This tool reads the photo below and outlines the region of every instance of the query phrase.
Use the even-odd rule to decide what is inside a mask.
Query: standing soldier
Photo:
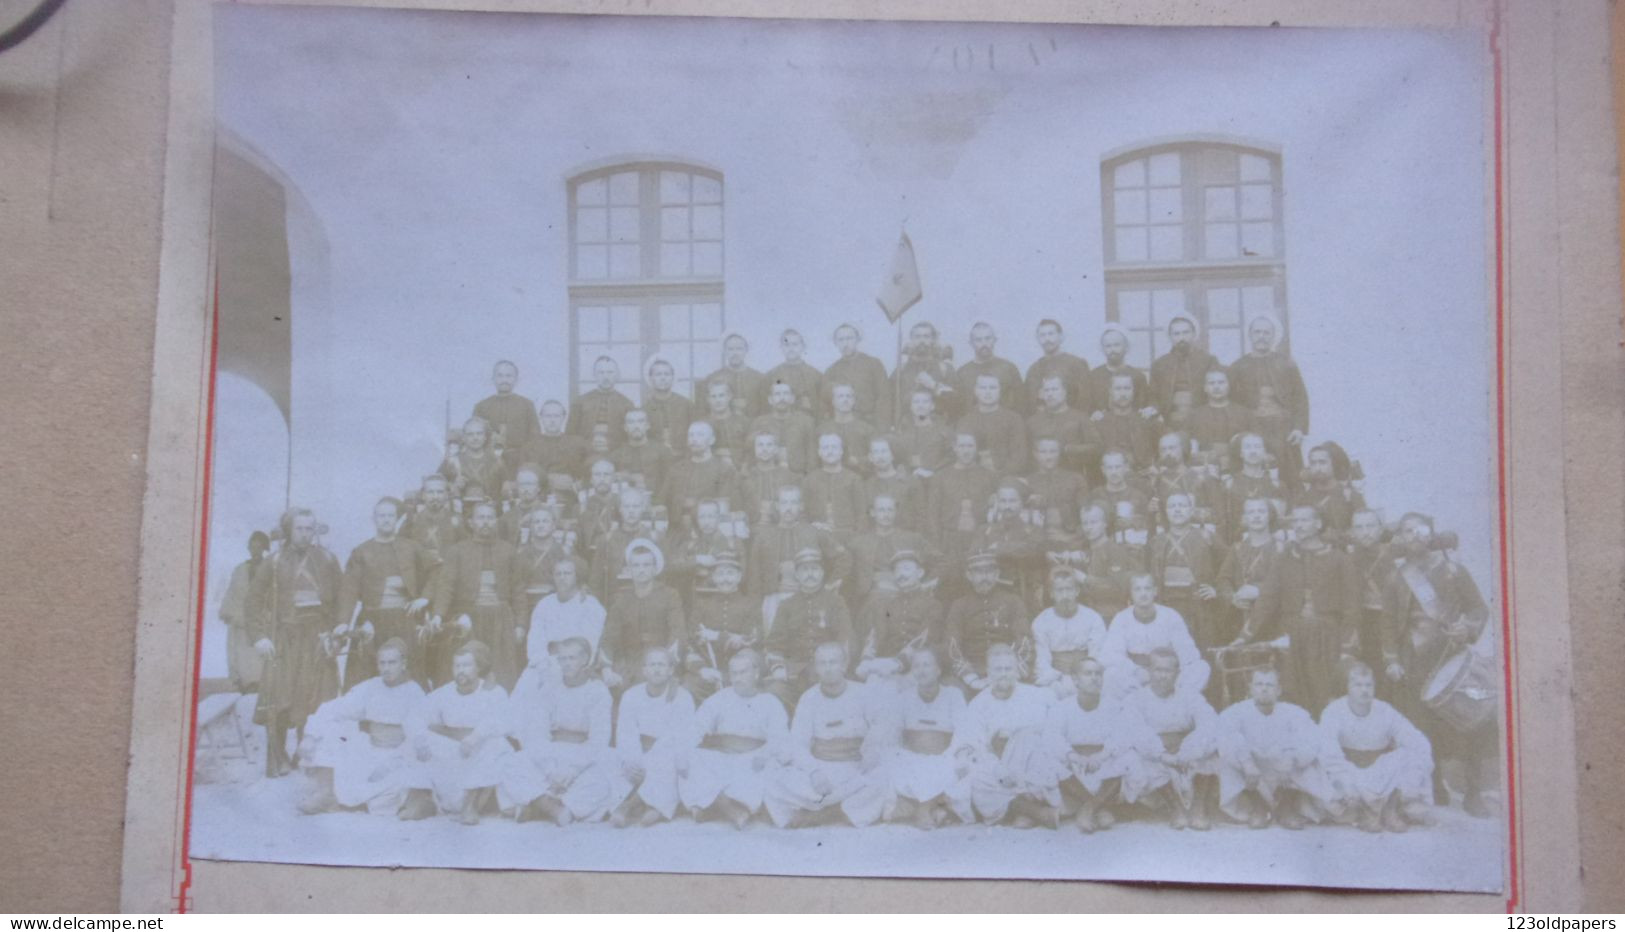
[[[478,402],[473,409],[473,415],[486,421],[492,430],[491,445],[501,451],[507,475],[511,475],[520,464],[523,451],[540,433],[536,407],[530,399],[514,392],[519,373],[516,365],[507,359],[494,364],[492,377],[497,393]]]
[[[1322,540],[1323,522],[1314,506],[1298,506],[1291,512],[1295,541],[1278,560],[1272,579],[1266,584],[1257,610],[1264,619],[1277,618],[1290,643],[1286,664],[1286,686],[1297,704],[1315,714],[1344,690],[1341,662],[1345,647],[1353,645],[1359,612],[1359,587],[1355,568],[1347,553]]]
[[[832,584],[842,584],[852,569],[852,555],[833,533],[807,520],[803,508],[803,491],[798,485],[780,487],[776,499],[777,524],[761,528],[752,535],[752,547],[747,566],[750,580],[747,591],[760,598],[780,591],[782,582],[795,574],[795,561],[809,549],[818,553],[823,562],[821,570]]]
[[[1359,624],[1359,658],[1375,671],[1385,666],[1382,638],[1383,624],[1383,596],[1395,568],[1395,556],[1392,548],[1382,540],[1384,531],[1379,515],[1368,509],[1362,509],[1353,515],[1350,533],[1349,554],[1354,563],[1361,590],[1361,614]],[[1379,695],[1387,696],[1389,684],[1378,679]]]
[[[1134,547],[1145,547],[1149,540],[1152,520],[1151,497],[1142,486],[1130,479],[1129,457],[1123,451],[1109,447],[1101,457],[1101,465],[1105,483],[1090,491],[1088,501],[1100,504],[1108,515],[1112,536]]]
[[[611,459],[620,473],[653,495],[661,491],[668,470],[674,458],[672,451],[664,444],[650,439],[650,425],[647,413],[635,407],[624,415],[624,443],[614,451]]]
[[[973,398],[977,380],[983,375],[992,375],[999,383],[998,401],[1013,412],[1024,414],[1027,410],[1024,386],[1021,373],[1014,364],[994,354],[997,336],[993,328],[985,322],[978,322],[971,328],[970,339],[974,357],[959,368],[956,378],[956,388],[962,398]]]
[[[769,431],[776,436],[785,464],[792,470],[803,474],[814,467],[816,452],[816,425],[810,415],[794,408],[794,393],[788,384],[780,383],[772,386],[769,396],[769,412],[755,418],[751,425],[751,432]]]
[[[649,389],[643,399],[643,407],[649,419],[651,435],[655,441],[665,446],[675,455],[681,455],[688,426],[694,419],[695,406],[690,399],[674,392],[675,369],[665,358],[655,357],[649,363],[646,370]]]
[[[346,565],[337,604],[336,625],[350,630],[352,646],[345,665],[345,685],[347,689],[377,674],[376,646],[397,638],[405,645],[417,644],[415,619],[428,605],[427,586],[434,564],[432,559],[416,541],[399,536],[402,506],[398,499],[387,497],[379,500],[373,511],[376,536],[354,548]],[[428,681],[409,651],[399,659],[423,681]]]
[[[1088,374],[1089,398],[1087,409],[1090,414],[1106,410],[1108,406],[1111,384],[1118,375],[1129,376],[1131,386],[1130,407],[1135,410],[1147,410],[1154,415],[1155,409],[1151,407],[1148,379],[1143,371],[1125,362],[1130,342],[1122,330],[1109,328],[1102,332],[1100,341],[1105,363],[1092,369]]]
[[[894,433],[897,443],[898,464],[917,478],[928,480],[939,470],[951,462],[954,431],[936,414],[936,404],[933,393],[926,388],[912,390],[908,397],[909,410],[895,426]]]
[[[1027,434],[1033,441],[1046,437],[1054,440],[1060,445],[1060,453],[1069,470],[1083,471],[1088,468],[1088,454],[1093,432],[1090,419],[1084,412],[1068,404],[1065,384],[1061,375],[1043,376],[1033,394],[1038,402],[1036,411],[1027,419]]]
[[[920,478],[897,466],[897,443],[892,437],[876,437],[869,443],[868,450],[869,476],[863,482],[863,500],[872,504],[877,495],[888,495],[895,504],[898,526],[906,530],[915,531],[922,530],[927,523],[925,486]]]
[[[1257,611],[1259,599],[1285,549],[1271,532],[1272,512],[1270,501],[1260,498],[1251,498],[1244,503],[1242,511],[1243,536],[1228,552],[1220,569],[1218,586],[1220,602],[1231,607],[1240,619],[1239,632],[1230,646],[1241,646],[1248,643],[1273,640],[1280,635],[1272,618],[1265,618]]]
[[[898,510],[896,499],[882,492],[871,500],[869,514],[872,524],[870,530],[854,536],[849,545],[854,559],[850,590],[854,604],[862,607],[875,590],[888,591],[897,588],[890,572],[897,553],[906,552],[921,555],[929,552],[928,542],[922,534],[897,528]]]
[[[846,467],[845,447],[838,433],[826,433],[820,437],[818,443],[820,466],[807,474],[802,483],[805,493],[805,505],[812,522],[836,533],[843,541],[864,528],[866,509],[863,499],[863,484],[857,473]]]
[[[783,465],[777,438],[772,432],[763,430],[753,433],[754,459],[743,465],[742,485],[742,500],[735,506],[746,511],[752,526],[762,528],[770,526],[774,521],[779,490],[786,487],[801,487],[804,478]]]
[[[1037,402],[1044,381],[1049,378],[1059,378],[1063,387],[1063,402],[1074,409],[1084,410],[1088,402],[1088,386],[1089,366],[1084,360],[1061,349],[1064,338],[1062,327],[1057,320],[1046,318],[1037,325],[1036,338],[1043,355],[1028,368],[1025,385],[1028,398],[1034,401],[1035,410],[1040,406]]]
[[[707,411],[703,420],[712,427],[715,440],[715,451],[738,467],[746,462],[750,453],[751,419],[736,409],[733,400],[732,390],[726,381],[712,382],[706,391]]]
[[[285,544],[255,571],[250,593],[248,618],[256,649],[265,662],[255,718],[264,723],[267,734],[266,776],[281,777],[294,768],[286,748],[287,731],[294,727],[302,739],[305,722],[321,703],[337,694],[337,673],[333,659],[324,650],[323,642],[336,612],[342,575],[337,559],[316,541],[319,526],[311,510],[296,507],[285,514],[281,523]]]
[[[1226,540],[1234,540],[1243,527],[1242,510],[1248,499],[1260,498],[1270,502],[1272,515],[1277,518],[1285,518],[1285,503],[1283,493],[1270,469],[1266,446],[1260,434],[1249,432],[1240,435],[1232,441],[1231,463],[1236,465],[1230,473],[1224,476],[1225,496],[1224,518],[1221,524],[1221,537]]]
[[[1351,483],[1352,465],[1348,455],[1338,443],[1327,441],[1310,449],[1305,474],[1306,480],[1294,499],[1294,504],[1314,505],[1324,517],[1327,538],[1337,544],[1343,543],[1351,526],[1354,513],[1367,507],[1363,497]]]
[[[451,548],[433,586],[430,631],[458,644],[471,639],[487,644],[491,650],[492,676],[504,690],[511,690],[519,673],[519,654],[526,630],[517,623],[510,600],[514,589],[516,548],[497,535],[497,516],[494,504],[486,502],[475,505],[470,520],[473,536]],[[432,641],[429,659],[432,680],[438,685],[451,679],[451,654],[446,640]]]
[[[968,554],[971,541],[976,531],[985,521],[997,483],[997,475],[979,461],[976,437],[966,431],[956,435],[953,447],[954,463],[936,473],[929,487],[930,507],[930,533],[935,535],[941,550],[952,559],[961,560]]]
[[[251,634],[249,612],[249,600],[253,577],[270,548],[270,538],[263,531],[253,531],[248,540],[249,559],[237,565],[233,570],[219,612],[220,619],[228,628],[228,668],[233,688],[242,694],[257,691],[263,670],[263,662],[254,648],[254,638]]]
[[[1061,467],[1062,457],[1062,443],[1053,437],[1035,435],[1033,448],[1035,468],[1025,479],[1031,495],[1031,502],[1043,517],[1043,530],[1050,536],[1076,531],[1079,511],[1087,495],[1087,483],[1081,474]]]
[[[1194,501],[1188,493],[1174,492],[1164,505],[1168,523],[1166,530],[1154,539],[1147,552],[1149,566],[1157,581],[1162,602],[1179,613],[1184,618],[1197,645],[1204,650],[1219,647],[1224,641],[1218,630],[1215,605],[1218,595],[1216,586],[1222,554],[1204,529],[1193,524]]]
[[[1002,389],[997,375],[989,373],[976,376],[973,385],[975,408],[960,418],[956,429],[961,433],[969,433],[976,437],[979,450],[989,459],[991,468],[1001,475],[1023,473],[1026,467],[1027,445],[1026,425],[1022,415],[1001,400]]]
[[[1203,387],[1205,402],[1193,409],[1189,422],[1190,434],[1201,454],[1219,458],[1221,462],[1227,457],[1230,441],[1239,434],[1255,430],[1252,411],[1231,400],[1229,375],[1222,369],[1214,368],[1205,373]]]
[[[858,350],[862,335],[854,324],[844,323],[834,330],[833,338],[841,356],[825,371],[823,386],[826,392],[837,385],[844,384],[851,386],[855,394],[854,412],[859,419],[883,431],[891,423],[890,408],[893,402],[890,383],[885,366],[878,358]],[[832,414],[838,410],[830,398],[824,398],[823,403],[825,412]]]
[[[570,410],[567,429],[570,433],[590,440],[596,427],[603,424],[609,429],[612,446],[619,446],[624,439],[623,433],[626,413],[636,407],[632,401],[615,388],[620,374],[618,364],[608,355],[598,357],[593,364],[594,388],[578,397]]]
[[[1143,552],[1113,539],[1109,531],[1109,520],[1105,505],[1091,501],[1080,508],[1080,535],[1071,549],[1052,554],[1053,561],[1059,564],[1074,567],[1084,572],[1080,601],[1109,621],[1130,604],[1131,574],[1142,572],[1144,565]]]
[[[551,485],[553,476],[562,475],[578,480],[587,477],[589,446],[587,438],[566,431],[567,414],[563,404],[555,400],[547,400],[540,405],[540,432],[524,449],[519,462],[536,465]]]
[[[482,417],[472,417],[464,424],[456,452],[445,459],[439,471],[450,483],[451,494],[468,505],[482,499],[496,500],[501,492],[505,469],[502,459],[490,447],[490,427]]]
[[[770,673],[768,688],[784,702],[787,709],[794,709],[796,699],[812,682],[814,653],[820,646],[832,642],[842,645],[842,675],[854,639],[852,622],[847,605],[838,593],[827,586],[823,554],[816,548],[808,547],[795,555],[794,568],[797,590],[779,604],[765,640]]]
[[[1155,453],[1155,439],[1159,430],[1159,420],[1154,409],[1137,410],[1133,405],[1136,384],[1128,373],[1118,373],[1111,376],[1106,398],[1106,406],[1092,415],[1095,442],[1101,450],[1118,449],[1129,455],[1130,468],[1145,468],[1152,464]]]
[[[1207,471],[1191,467],[1188,462],[1189,442],[1182,431],[1171,431],[1162,435],[1158,442],[1158,460],[1153,472],[1154,479],[1152,485],[1153,498],[1159,507],[1157,517],[1159,527],[1167,527],[1166,502],[1172,495],[1182,493],[1190,497],[1194,508],[1192,522],[1217,534],[1223,510],[1222,487]]]
[[[499,535],[517,546],[523,545],[528,537],[528,523],[531,512],[546,505],[541,495],[541,476],[538,467],[522,464],[514,474],[513,497],[499,518]]]
[[[880,434],[872,423],[860,417],[856,412],[856,393],[852,385],[843,382],[834,384],[830,389],[833,411],[830,417],[819,424],[818,431],[820,437],[833,432],[841,438],[846,455],[846,466],[860,475],[867,475],[869,471],[868,455],[871,441]]]
[[[817,369],[804,361],[805,340],[797,330],[786,329],[781,336],[780,343],[785,361],[767,372],[765,378],[767,391],[780,382],[790,385],[795,395],[796,407],[816,418],[821,416],[821,404],[823,376]],[[768,399],[762,398],[759,403],[765,403]]]
[[[1172,344],[1170,351],[1153,362],[1149,379],[1152,402],[1165,417],[1174,410],[1176,394],[1185,393],[1191,400],[1199,397],[1203,390],[1205,373],[1222,366],[1207,351],[1196,346],[1197,330],[1193,320],[1185,316],[1176,316],[1168,324],[1168,335]]]
[[[424,551],[429,561],[431,574],[436,573],[451,549],[467,535],[462,517],[451,508],[449,484],[443,475],[431,474],[423,479],[421,486],[422,507],[409,516],[403,534],[416,542]],[[430,676],[438,672],[425,667],[418,670],[419,676]],[[424,591],[428,591],[432,583],[432,578],[425,578]]]
[[[537,604],[555,590],[554,571],[557,564],[573,554],[569,536],[558,528],[554,512],[542,505],[525,515],[525,541],[518,546],[515,559],[513,604],[519,625],[527,630],[527,644],[531,617]],[[528,665],[528,659],[521,667]]]
[[[1256,426],[1279,465],[1282,482],[1289,487],[1295,487],[1302,461],[1301,444],[1309,428],[1309,403],[1304,382],[1298,366],[1290,357],[1276,349],[1276,325],[1269,317],[1257,317],[1249,325],[1248,333],[1251,351],[1238,359],[1231,367],[1233,397],[1237,402],[1253,411]]]
[[[729,387],[733,409],[748,418],[762,414],[762,400],[768,384],[763,374],[746,364],[749,347],[748,340],[735,332],[723,340],[723,366],[695,384],[696,402],[708,397],[709,386],[721,382]]]
[[[899,426],[909,421],[914,404],[911,399],[915,392],[924,391],[933,402],[933,410],[939,410],[945,416],[956,416],[960,409],[955,390],[956,374],[951,361],[951,350],[940,345],[938,332],[933,324],[923,321],[912,326],[892,384],[897,415],[891,422]]]

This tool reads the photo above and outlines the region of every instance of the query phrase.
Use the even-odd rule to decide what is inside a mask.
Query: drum
[[[1438,717],[1462,732],[1471,732],[1485,725],[1495,716],[1500,695],[1491,626],[1486,624],[1477,641],[1446,659],[1428,682],[1422,694],[1423,703]]]

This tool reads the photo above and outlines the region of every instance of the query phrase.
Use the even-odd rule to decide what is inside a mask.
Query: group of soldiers
[[[669,362],[650,360],[641,406],[619,392],[614,361],[595,362],[596,387],[569,405],[517,395],[517,367],[494,366],[495,391],[449,439],[446,460],[409,495],[377,501],[374,534],[340,568],[310,511],[290,509],[275,536],[255,535],[222,607],[239,687],[257,680],[270,777],[303,770],[310,781],[304,812],[360,807],[417,819],[439,814],[652,824],[686,811],[743,825],[761,812],[778,826],[897,820],[928,828],[957,820],[1106,828],[1122,813],[1161,810],[1175,827],[1207,828],[1217,812],[1258,827],[1325,818],[1393,832],[1429,820],[1427,804],[1450,800],[1434,755],[1460,758],[1466,811],[1487,814],[1479,782],[1496,733],[1435,712],[1426,693],[1441,666],[1486,637],[1487,609],[1470,575],[1446,553],[1454,538],[1415,512],[1388,526],[1362,499],[1358,465],[1333,441],[1307,450],[1308,395],[1269,318],[1250,323],[1248,353],[1226,367],[1198,347],[1195,323],[1181,316],[1169,324],[1170,351],[1144,372],[1126,364],[1127,335],[1107,329],[1098,367],[1064,351],[1059,322],[1037,325],[1041,356],[1022,377],[985,322],[971,328],[972,359],[955,369],[932,324],[916,324],[895,373],[859,349],[861,333],[848,323],[833,333],[841,358],[822,372],[805,362],[802,335],[783,333],[784,362],[764,374],[750,367],[743,337],[725,339],[722,367],[682,397]]]

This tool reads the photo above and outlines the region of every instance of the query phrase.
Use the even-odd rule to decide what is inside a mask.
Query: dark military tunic
[[[1155,461],[1158,436],[1162,428],[1161,419],[1143,417],[1137,410],[1121,414],[1107,409],[1100,420],[1092,422],[1095,446],[1090,464],[1098,470],[1100,457],[1109,450],[1119,450],[1129,455],[1131,469],[1142,469],[1150,466]]]
[[[664,445],[679,457],[687,455],[687,432],[690,425],[695,419],[695,407],[691,400],[670,390],[663,395],[651,389],[644,396],[643,407],[649,418],[651,439]]]
[[[816,648],[826,642],[838,642],[846,646],[850,657],[856,657],[851,616],[845,601],[835,592],[821,589],[812,593],[798,591],[790,595],[779,604],[765,640],[770,668],[781,664],[786,668],[791,686],[806,682]]]
[[[1026,481],[1031,494],[1031,499],[1045,515],[1045,530],[1075,531],[1079,527],[1080,511],[1088,492],[1087,482],[1081,474],[1064,469],[1058,468],[1051,470],[1036,469],[1027,476]]]
[[[881,433],[869,422],[857,416],[844,421],[833,418],[824,420],[817,426],[816,435],[819,439],[828,434],[835,434],[841,437],[843,446],[843,460],[847,468],[861,475],[866,475],[872,470],[868,458],[871,441]]]
[[[751,461],[754,453],[751,437],[752,433],[751,420],[745,414],[731,413],[722,417],[708,414],[702,419],[712,427],[716,439],[714,450],[718,455],[731,459],[737,466]]]
[[[793,363],[786,361],[766,372],[761,399],[756,400],[760,410],[767,410],[772,387],[782,382],[789,385],[795,394],[795,407],[816,418],[823,414],[823,373],[801,359]]]
[[[1189,426],[1191,436],[1195,439],[1199,450],[1204,453],[1211,452],[1227,460],[1229,443],[1238,434],[1254,430],[1253,414],[1249,409],[1232,401],[1222,406],[1203,404],[1198,406],[1191,411]]]
[[[696,405],[706,407],[709,385],[719,381],[729,385],[734,409],[748,417],[755,417],[766,410],[766,393],[768,384],[763,373],[748,366],[735,370],[724,366],[696,383],[694,387]]]
[[[895,448],[895,462],[899,468],[911,473],[915,470],[922,469],[934,472],[946,467],[952,460],[953,431],[939,419],[935,418],[923,425],[910,418],[894,430]]]
[[[511,601],[516,577],[516,547],[493,536],[488,539],[469,538],[457,544],[446,555],[446,561],[436,578],[431,597],[433,614],[442,618],[443,630],[429,648],[430,679],[437,685],[450,680],[454,649],[465,640],[478,639],[491,648],[492,676],[506,689],[511,690],[519,674],[522,641],[515,636],[516,618]],[[464,614],[470,617],[472,626],[466,638],[457,631],[454,621]]]
[[[1283,481],[1289,485],[1295,484],[1301,463],[1301,452],[1287,443],[1287,435],[1294,430],[1307,434],[1309,426],[1309,402],[1302,376],[1295,362],[1278,350],[1261,355],[1252,353],[1245,354],[1230,367],[1232,399],[1254,411],[1254,429],[1258,430],[1280,466]]]
[[[1327,702],[1345,692],[1340,661],[1346,642],[1351,642],[1359,621],[1360,591],[1355,565],[1343,550],[1329,546],[1309,550],[1292,543],[1278,559],[1271,578],[1260,599],[1259,613],[1265,620],[1274,619],[1290,640],[1284,697],[1317,715]]]
[[[1058,351],[1054,354],[1042,356],[1029,367],[1025,382],[1026,394],[1036,411],[1040,406],[1039,397],[1043,381],[1050,376],[1059,376],[1065,389],[1067,404],[1076,409],[1085,409],[1088,404],[1089,390],[1088,379],[1090,368],[1085,360],[1064,351]]]
[[[414,539],[397,537],[390,541],[368,540],[357,546],[347,561],[337,602],[336,624],[348,623],[359,604],[355,625],[370,623],[375,631],[372,640],[364,645],[357,641],[353,643],[345,665],[345,689],[376,675],[376,649],[389,639],[399,637],[408,645],[407,661],[410,672],[424,682],[428,680],[417,651],[416,620],[407,614],[407,604],[425,594],[436,561]]]
[[[1230,606],[1237,591],[1245,585],[1252,585],[1259,588],[1260,597],[1285,549],[1283,544],[1271,537],[1261,544],[1255,544],[1244,537],[1228,551],[1219,570],[1218,587],[1220,598],[1225,605]],[[1259,612],[1259,600],[1255,599],[1251,606],[1239,611],[1241,625],[1232,637],[1240,635],[1249,641],[1265,641],[1275,639],[1281,633],[1273,627],[1277,619],[1264,619]]]
[[[862,500],[866,509],[871,508],[876,497],[882,495],[891,496],[897,507],[897,523],[899,527],[908,530],[924,530],[928,520],[926,492],[924,482],[899,466],[891,476],[870,476],[863,481]]]
[[[1001,386],[1000,406],[1023,415],[1028,411],[1024,380],[1018,368],[1010,361],[995,356],[984,362],[973,358],[961,366],[956,375],[956,389],[959,393],[963,404],[969,409],[976,405],[974,390],[977,379],[984,375],[991,375],[997,378]]]
[[[1169,529],[1153,539],[1147,549],[1147,562],[1158,586],[1158,601],[1179,612],[1197,645],[1205,649],[1220,646],[1222,641],[1212,600],[1204,601],[1197,596],[1196,589],[1204,585],[1216,587],[1222,552],[1202,529],[1188,525],[1181,529]]]
[[[541,433],[537,410],[533,402],[524,396],[511,392],[507,394],[494,394],[478,402],[473,409],[474,416],[482,418],[489,424],[491,430],[490,445],[501,448],[507,475],[511,476],[521,463],[522,453],[526,446]]]
[[[1019,597],[1006,589],[996,588],[986,596],[972,592],[955,600],[949,610],[946,621],[946,628],[950,643],[951,660],[968,663],[977,676],[986,676],[986,655],[989,647],[999,643],[1018,646],[1031,638],[1031,617],[1026,606]]]
[[[341,588],[341,570],[335,557],[321,546],[313,544],[300,551],[286,545],[261,562],[253,577],[248,602],[249,629],[253,640],[269,639],[275,650],[265,663],[257,703],[257,718],[274,713],[286,715],[286,726],[302,726],[309,715],[322,703],[338,694],[338,671],[334,660],[322,648],[320,636],[334,625]]]
[[[1149,381],[1151,400],[1165,416],[1172,410],[1175,392],[1186,391],[1191,393],[1193,405],[1201,403],[1206,373],[1213,368],[1222,368],[1211,354],[1195,345],[1172,349],[1152,363]]]
[[[636,445],[628,442],[613,451],[611,458],[617,472],[629,477],[642,477],[642,486],[653,495],[661,491],[669,468],[674,459],[674,454],[663,444],[651,439]]]
[[[1127,374],[1131,376],[1134,387],[1132,407],[1137,411],[1151,405],[1149,384],[1146,374],[1136,367],[1125,363],[1116,369],[1103,365],[1094,368],[1088,373],[1089,399],[1085,409],[1091,414],[1096,411],[1105,411],[1109,409],[1109,394],[1111,382],[1116,375]]]
[[[909,551],[914,553],[929,578],[934,567],[934,551],[929,542],[922,534],[894,528],[888,531],[874,530],[854,536],[850,544],[853,564],[850,590],[854,604],[863,605],[876,588],[893,589],[891,566],[893,558],[898,552]]]
[[[791,526],[770,525],[753,530],[752,545],[748,566],[748,592],[760,597],[780,591],[780,578],[793,563],[798,553],[805,549],[816,549],[822,554],[826,583],[845,579],[852,569],[851,554],[832,533],[813,526],[808,520],[803,521]]]
[[[727,502],[727,512],[737,509],[746,510],[746,503],[742,498],[737,472],[733,466],[721,458],[714,455],[702,463],[686,458],[674,463],[667,469],[664,483],[659,492],[659,499],[668,509],[672,521],[677,523],[681,519],[692,522],[697,502],[709,499],[719,499]]]
[[[745,472],[741,481],[741,501],[735,504],[735,508],[746,512],[754,528],[770,524],[774,518],[778,493],[781,488],[787,487],[804,488],[802,475],[776,463],[768,467],[753,460],[749,469]]]
[[[811,416],[799,410],[792,409],[782,415],[772,413],[759,416],[752,421],[750,431],[752,435],[764,431],[774,435],[780,445],[787,466],[794,471],[805,473],[818,464],[816,426]]]
[[[760,650],[762,645],[762,602],[741,592],[725,593],[702,590],[696,594],[689,617],[692,633],[686,648],[688,669],[684,683],[698,701],[716,692],[717,686],[699,675],[702,669],[711,668],[726,677],[730,660],[739,651],[747,648]],[[721,635],[714,641],[703,640],[701,626]],[[729,635],[736,635],[743,640],[743,646],[729,647]]]
[[[1029,442],[1035,445],[1040,439],[1048,438],[1057,440],[1061,447],[1061,464],[1079,472],[1088,468],[1094,431],[1087,415],[1079,409],[1064,406],[1057,411],[1041,409],[1027,419],[1027,433]]]
[[[540,434],[526,445],[521,455],[520,465],[531,464],[542,470],[544,481],[548,475],[560,474],[567,475],[577,479],[584,479],[588,475],[590,446],[586,439],[570,433],[563,433],[556,435]]]
[[[631,400],[617,390],[595,388],[577,397],[570,408],[566,431],[584,439],[590,439],[596,426],[600,424],[608,425],[611,448],[621,445],[625,441],[624,426],[624,416],[635,407]]]
[[[678,642],[686,642],[689,635],[680,598],[676,590],[656,580],[647,594],[641,595],[632,587],[621,590],[613,599],[607,614],[601,648],[625,681],[630,684],[641,671],[644,653],[648,648],[669,646]]]
[[[803,480],[804,494],[804,512],[812,522],[829,524],[838,534],[849,534],[863,530],[867,525],[867,508],[863,499],[863,484],[858,474],[847,468],[832,470],[821,468],[809,473]]]
[[[961,417],[956,427],[959,433],[969,433],[976,437],[978,450],[991,453],[993,469],[1002,475],[1018,475],[1025,471],[1029,452],[1025,419],[1014,410],[1002,406],[998,409],[990,412],[974,410]]]
[[[859,351],[850,356],[839,359],[828,367],[823,378],[820,410],[827,415],[834,413],[830,393],[836,383],[853,385],[856,401],[853,413],[870,424],[883,427],[891,423],[891,384],[884,365],[878,358]]]
[[[858,621],[859,634],[865,641],[864,657],[896,657],[907,647],[914,645],[940,648],[946,642],[945,611],[940,601],[929,590],[918,588],[907,592],[895,591],[876,592],[865,602]]]

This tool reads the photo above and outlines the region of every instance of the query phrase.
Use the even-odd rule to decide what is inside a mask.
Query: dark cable
[[[52,17],[66,0],[42,0],[39,4],[25,17],[0,35],[0,53],[4,53],[29,38]]]

